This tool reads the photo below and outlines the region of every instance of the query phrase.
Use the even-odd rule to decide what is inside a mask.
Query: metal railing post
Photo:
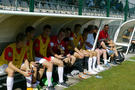
[[[82,8],[83,6],[82,1],[84,0],[78,0],[79,2],[78,7],[79,5],[78,9],[79,7],[78,11],[78,15],[82,15]]]
[[[34,0],[30,0],[29,10],[30,12],[34,12]]]
[[[124,1],[126,2],[124,10],[124,21],[127,21],[128,11],[129,8],[128,4],[128,0]]]
[[[109,17],[110,15],[110,0],[107,0],[107,4],[106,13],[107,11],[106,16]]]

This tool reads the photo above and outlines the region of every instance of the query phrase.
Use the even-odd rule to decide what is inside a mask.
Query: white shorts
[[[5,71],[8,66],[7,64],[2,64],[4,65],[0,66],[0,73],[5,73]]]
[[[35,61],[40,63],[41,64],[45,61],[49,61],[44,58],[36,57],[35,56]],[[51,56],[51,60],[50,60],[51,62],[54,58],[55,57]]]

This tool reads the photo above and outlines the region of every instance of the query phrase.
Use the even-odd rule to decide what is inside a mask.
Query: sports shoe
[[[90,75],[94,75],[98,74],[98,73],[92,70],[90,71],[89,71],[86,73]]]
[[[49,86],[45,89],[48,90],[54,90],[56,89],[52,86]]]
[[[97,73],[101,71],[99,70],[95,68],[95,69],[92,70],[96,72],[97,72]]]
[[[105,63],[105,67],[111,68],[109,67],[111,67],[108,62],[106,65]]]
[[[73,75],[69,73],[70,74],[65,75],[68,77],[73,77]]]
[[[68,88],[69,86],[69,85],[63,82],[62,83],[58,83],[57,86],[65,88]]]
[[[97,66],[97,67],[100,71],[104,71],[105,69],[100,65]]]

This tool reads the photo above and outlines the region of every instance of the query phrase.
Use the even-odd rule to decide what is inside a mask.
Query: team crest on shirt
[[[12,56],[12,52],[8,52],[8,57],[11,57]]]
[[[38,47],[38,43],[36,43],[35,46]]]

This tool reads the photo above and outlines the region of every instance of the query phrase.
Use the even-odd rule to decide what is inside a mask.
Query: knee
[[[64,66],[63,61],[60,61],[59,64],[59,66],[63,67]]]
[[[38,71],[43,72],[44,72],[45,69],[41,69]]]
[[[32,69],[35,71],[37,71],[37,68],[35,67]]]
[[[106,54],[106,50],[102,50],[104,54],[105,52]]]
[[[97,53],[95,52],[93,52],[93,56],[97,56]]]
[[[53,65],[53,64],[49,62],[48,61],[47,66],[48,69],[52,69]]]
[[[12,70],[8,70],[6,71],[8,74],[8,76],[13,77],[14,75],[14,71]]]
[[[80,59],[83,59],[85,57],[83,56],[79,56]]]

